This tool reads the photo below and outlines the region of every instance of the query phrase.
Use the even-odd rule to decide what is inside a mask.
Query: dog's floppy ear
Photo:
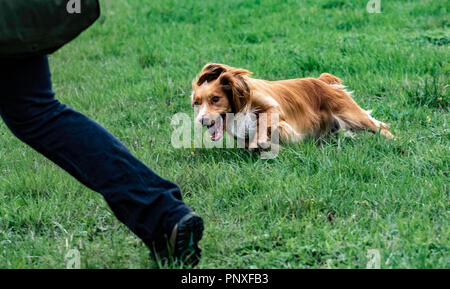
[[[210,63],[204,66],[195,84],[199,86],[205,83],[206,82],[210,82],[215,80],[224,72],[228,71],[231,67],[222,64]]]
[[[240,111],[248,102],[250,98],[250,89],[244,77],[244,76],[252,73],[248,70],[240,69],[230,69],[230,70],[221,74],[219,80],[224,90],[227,94],[232,105],[232,112],[236,113]]]

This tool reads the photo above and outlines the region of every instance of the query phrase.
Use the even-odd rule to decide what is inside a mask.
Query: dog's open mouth
[[[221,139],[223,137],[225,129],[226,129],[226,121],[225,114],[221,114],[211,125],[207,126],[208,130],[208,131],[211,135],[211,140],[213,141],[217,141]]]

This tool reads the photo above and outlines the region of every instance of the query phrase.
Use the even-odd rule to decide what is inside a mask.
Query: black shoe
[[[202,218],[194,212],[191,212],[180,219],[173,229],[168,244],[168,248],[157,252],[154,257],[162,260],[167,259],[176,263],[180,262],[185,265],[189,265],[193,267],[197,265],[201,257],[201,250],[198,243],[202,238],[204,227]]]

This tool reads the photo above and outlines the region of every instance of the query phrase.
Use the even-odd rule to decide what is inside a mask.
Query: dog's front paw
[[[253,151],[258,149],[259,148],[258,143],[256,140],[252,140],[254,141],[249,142],[247,147],[248,147],[249,150]]]
[[[258,141],[257,144],[258,149],[262,150],[266,150],[271,148],[271,143],[268,141]]]

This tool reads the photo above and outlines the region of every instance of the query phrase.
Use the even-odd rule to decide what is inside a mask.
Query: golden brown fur
[[[307,136],[319,137],[341,129],[354,131],[367,130],[376,133],[380,130],[380,134],[388,138],[392,137],[387,125],[372,118],[369,111],[362,110],[345,89],[340,79],[328,73],[321,74],[319,78],[304,78],[275,81],[270,81],[252,78],[250,76],[251,72],[244,69],[230,67],[222,64],[207,64],[193,83],[192,103],[198,115],[196,120],[210,127],[227,113],[236,113],[244,111],[250,111],[258,113],[267,113],[269,118],[272,113],[279,113],[279,126],[270,130],[278,129],[281,142],[300,141]],[[257,146],[261,143],[270,141],[270,135],[266,136],[258,135],[256,140],[250,140],[250,146]]]

